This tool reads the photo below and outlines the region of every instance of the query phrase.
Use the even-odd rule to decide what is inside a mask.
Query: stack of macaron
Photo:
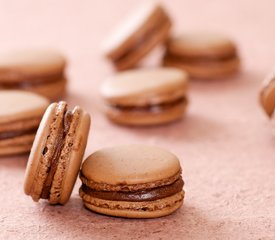
[[[66,60],[61,54],[53,50],[41,49],[26,49],[24,50],[19,50],[0,54],[0,90],[24,90],[34,92],[46,97],[50,100],[59,100],[65,95],[67,82],[65,74]]]
[[[155,1],[148,1],[134,12],[117,28],[113,32],[105,42],[104,47],[104,54],[113,64],[116,70],[123,72],[114,73],[117,75],[111,78],[116,83],[111,83],[110,80],[103,84],[102,97],[107,104],[106,113],[107,117],[116,123],[139,126],[168,123],[180,118],[187,103],[186,92],[186,84],[189,77],[193,78],[206,79],[221,78],[237,72],[240,67],[240,61],[235,43],[231,39],[219,34],[208,32],[201,32],[187,33],[177,36],[171,35],[172,21],[165,9],[160,4]],[[152,70],[145,70],[141,68],[134,70],[142,61],[157,46],[161,46],[164,50],[162,62],[162,66]],[[175,110],[173,97],[180,92],[184,92],[184,102],[175,102],[179,109]],[[175,85],[175,76],[176,70],[178,75],[184,76],[178,86]],[[163,80],[165,77],[165,85]],[[171,74],[169,78],[169,71]]]
[[[273,125],[273,134],[275,138],[275,117],[274,113],[275,107],[275,71],[272,72],[267,76],[263,83],[262,89],[260,93],[260,101],[263,109],[269,118],[271,118]]]

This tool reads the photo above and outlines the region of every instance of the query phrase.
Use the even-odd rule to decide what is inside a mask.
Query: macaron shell
[[[274,111],[275,107],[275,78],[273,75],[274,75],[272,72],[272,75],[267,77],[266,80],[265,80],[263,88],[261,92],[260,99],[262,106],[264,110],[267,114],[270,118],[271,117]]]
[[[19,50],[12,52],[0,54],[0,81],[1,79],[1,74],[7,74],[7,72],[13,74],[36,75],[40,76],[41,75],[55,74],[56,73],[62,72],[66,64],[66,62],[63,56],[53,50],[29,49]]]
[[[164,42],[168,37],[169,32],[171,27],[171,23],[167,19],[166,23],[162,24],[162,26],[151,36],[146,38],[143,43],[138,46],[138,47],[131,51],[128,56],[116,62],[115,61],[115,65],[116,69],[120,71],[132,68],[137,65],[140,60],[145,56],[155,47],[159,44]]]
[[[6,139],[0,141],[0,156],[9,156],[21,154],[30,152],[35,135],[34,134],[30,134],[28,135],[23,135],[18,137]]]
[[[82,196],[83,197],[84,205],[89,209],[96,212],[107,215],[112,216],[122,217],[129,218],[155,218],[159,217],[166,216],[172,213],[182,206],[184,195],[183,191],[172,196],[154,201],[142,202],[134,202],[116,201],[102,200],[100,199]]]
[[[64,96],[66,92],[67,80],[64,78],[61,79],[53,82],[52,82],[32,87],[29,89],[28,90],[44,96],[51,100],[52,101],[59,100]]]
[[[119,57],[125,50],[133,47],[133,43],[135,45],[138,39],[146,33],[151,26],[158,22],[159,18],[163,15],[163,10],[156,1],[147,1],[138,8],[137,8],[125,19],[123,19],[122,24],[118,25],[103,44],[103,51],[106,56],[112,59]]]
[[[94,153],[86,159],[82,166],[82,174],[89,180],[99,183],[104,183],[114,185],[125,184],[123,185],[132,184],[138,184],[149,183],[158,181],[162,181],[179,173],[181,169],[178,158],[173,154],[163,149],[153,146],[134,144],[132,145],[117,146],[112,148],[105,148]]]
[[[42,153],[46,145],[47,141],[51,142],[50,140],[56,136],[52,130],[52,129],[56,129],[52,126],[57,122],[55,121],[61,122],[59,121],[63,120],[56,116],[56,111],[57,103],[52,103],[47,109],[42,119],[35,138],[28,161],[25,175],[24,190],[27,195],[31,195],[34,201],[38,201],[40,197],[42,190],[44,182],[47,176],[47,170],[51,160],[45,157],[42,157]],[[47,136],[50,136],[49,141]],[[49,148],[49,145],[46,147]]]
[[[157,112],[143,111],[121,111],[115,108],[110,106],[105,108],[105,112],[107,117],[114,122],[120,124],[132,126],[147,126],[160,124],[164,124],[172,122],[178,120],[182,118],[186,110],[187,104],[187,102],[183,102],[181,103],[173,106],[162,110]]]
[[[43,97],[33,93],[23,91],[11,90],[0,90],[0,102],[6,104],[1,104],[0,109],[0,124],[15,121],[22,119],[30,119],[36,117],[41,117],[43,114],[49,103],[47,99]]]
[[[236,49],[235,45],[228,37],[220,35],[215,33],[205,32],[191,32],[187,33],[174,37],[170,38],[167,44],[168,52],[177,55],[181,55],[187,57],[208,57],[213,56],[213,57],[230,55],[235,53]]]
[[[233,74],[239,71],[240,67],[240,62],[239,58],[236,57],[226,61],[214,62],[216,63],[195,64],[189,63],[191,64],[181,62],[179,61],[175,61],[167,59],[164,59],[163,64],[165,66],[170,67],[174,67],[187,71],[192,78],[208,79],[224,77],[228,75]]]
[[[0,142],[0,149],[3,148],[7,147],[20,146],[26,145],[30,151],[34,138],[35,138],[35,134],[26,134],[24,135],[18,136],[18,137],[3,139]]]
[[[174,68],[157,68],[155,69],[147,69],[126,71],[122,73],[120,73],[104,82],[101,88],[101,94],[104,99],[108,104],[129,106],[141,106],[150,103],[150,104],[159,103],[163,101],[167,101],[173,99],[177,97],[185,96],[188,86],[188,77],[187,73],[178,69]]]
[[[65,204],[69,199],[79,172],[80,167],[83,157],[87,143],[90,125],[90,118],[89,114],[88,114],[78,107],[76,107],[74,111],[77,115],[74,121],[73,119],[72,125],[68,134],[65,139],[65,143],[60,157],[60,161],[57,168],[53,181],[51,191],[49,202],[52,203],[56,203]]]
[[[25,154],[29,153],[31,148],[32,144],[25,144],[21,145],[16,145],[8,147],[1,148],[0,146],[0,157],[13,156],[21,154]]]

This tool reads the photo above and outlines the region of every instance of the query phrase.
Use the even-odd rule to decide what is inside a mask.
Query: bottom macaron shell
[[[209,79],[223,77],[237,72],[240,68],[240,61],[238,58],[234,58],[234,59],[221,62],[212,63],[198,64],[190,64],[172,60],[168,59],[163,59],[163,64],[164,66],[180,68],[188,72],[191,77],[196,78]]]
[[[44,83],[46,84],[36,86],[29,89],[27,89],[31,91],[44,96],[51,100],[60,100],[64,95],[66,91],[67,80],[64,78],[50,83]]]
[[[154,218],[166,216],[174,212],[182,206],[184,197],[184,190],[172,196],[154,201],[140,202],[131,202],[115,201],[105,200],[94,198],[84,195],[84,196],[80,193],[83,199],[85,206],[89,209],[95,212],[106,215],[119,217],[132,218]]]
[[[120,124],[136,126],[148,126],[152,125],[163,124],[171,122],[178,120],[182,117],[186,110],[187,105],[187,101],[185,101],[181,103],[169,108],[157,112],[147,111],[120,111],[120,110],[113,107],[107,107],[106,112],[107,117],[114,122]]]
[[[14,155],[18,154],[22,154],[30,152],[35,135],[36,134],[32,134],[28,135],[25,135],[0,141],[0,156]]]

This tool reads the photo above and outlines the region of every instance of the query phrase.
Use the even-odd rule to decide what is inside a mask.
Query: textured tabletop
[[[158,145],[167,148],[179,156],[183,169],[183,176],[185,180],[186,199],[183,207],[173,215],[159,219],[145,220],[129,220],[98,215],[83,208],[81,200],[78,195],[79,181],[78,179],[71,199],[66,206],[50,206],[45,202],[33,203],[31,199],[23,194],[22,186],[27,157],[0,159],[0,239],[197,239],[255,239],[270,240],[275,239],[275,173],[274,140],[272,140],[270,123],[260,108],[258,102],[258,94],[261,83],[266,74],[271,70],[275,62],[274,0],[231,0],[190,1],[168,0],[163,2],[173,19],[175,32],[196,29],[209,29],[228,34],[238,43],[243,62],[243,72],[236,77],[209,82],[196,81],[191,83],[190,92],[190,105],[186,117],[181,121],[174,124],[151,128],[127,128],[114,125],[105,119],[100,110],[101,104],[98,89],[101,82],[113,72],[100,54],[100,46],[103,39],[113,27],[137,2],[133,0],[55,1],[40,1],[30,0],[14,1],[0,0],[0,20],[1,38],[0,51],[11,50],[15,48],[48,46],[61,50],[67,57],[69,61],[68,75],[70,79],[68,103],[81,105],[92,114],[92,128],[86,152],[86,156],[99,148],[121,143],[145,143]],[[150,66],[158,65],[159,48],[143,63]]]

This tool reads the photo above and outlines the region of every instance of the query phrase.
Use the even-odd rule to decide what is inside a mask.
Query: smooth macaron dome
[[[106,115],[112,120],[117,123],[129,125],[150,125],[167,123],[181,118],[186,109],[187,103],[188,76],[184,71],[173,68],[156,68],[154,69],[148,69],[130,70],[119,73],[104,82],[101,88],[101,94],[104,100],[106,107]]]
[[[104,55],[112,61],[118,70],[125,70],[133,67],[157,45],[165,41],[168,37],[171,26],[171,21],[169,17],[162,6],[161,6],[155,1],[147,1],[132,13],[116,28],[114,30],[103,44],[103,49]]]
[[[222,77],[237,72],[240,66],[240,61],[235,43],[227,37],[219,34],[207,32],[192,32],[172,37],[167,42],[167,49],[162,63],[166,66],[178,67],[187,71],[191,77],[198,78],[206,78],[204,79]]]
[[[94,153],[85,160],[82,166],[80,177],[83,183],[80,189],[80,195],[83,200],[86,207],[96,212],[113,216],[133,218],[148,218],[165,216],[172,213],[182,205],[184,196],[184,192],[182,189],[184,184],[181,175],[181,168],[178,158],[173,154],[165,150],[158,147],[134,144],[135,145],[126,145],[103,149]]]
[[[34,138],[40,122],[45,111],[49,104],[49,102],[46,98],[33,93],[23,91],[9,90],[0,90],[0,103],[1,101],[0,110],[0,156],[7,155],[12,155],[26,153],[30,151]]]
[[[0,54],[0,89],[19,89],[32,91],[45,96],[52,100],[61,98],[65,92],[66,86],[66,78],[65,74],[66,60],[61,54],[53,50],[33,49],[26,49],[24,50],[19,50]]]
[[[78,106],[77,106],[72,110],[68,110],[66,102],[60,102],[51,104],[44,115],[38,130],[29,158],[25,177],[24,190],[26,194],[31,196],[35,202],[41,199],[47,199],[52,204],[64,204],[68,201],[78,174],[86,146],[90,124],[90,115]]]
[[[272,72],[272,73],[267,76],[263,83],[262,89],[260,93],[260,101],[263,108],[269,117],[271,117],[274,111],[275,107],[275,71]]]

